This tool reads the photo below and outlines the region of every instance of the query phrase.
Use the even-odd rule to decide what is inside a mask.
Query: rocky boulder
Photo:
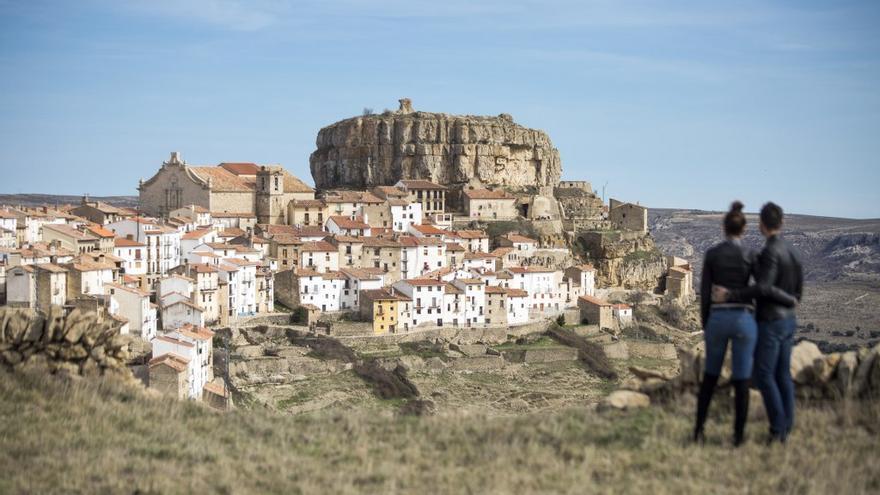
[[[627,390],[617,390],[606,396],[599,405],[599,410],[628,410],[648,407],[651,403],[650,397],[643,393]]]

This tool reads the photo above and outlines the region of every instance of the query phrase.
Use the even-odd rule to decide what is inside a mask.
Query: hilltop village
[[[139,181],[139,209],[122,208],[85,198],[77,206],[0,207],[0,301],[48,313],[52,307],[93,312],[144,343],[145,382],[176,396],[223,404],[228,394],[226,384],[214,372],[215,329],[235,326],[256,317],[284,313],[314,332],[333,335],[339,321],[358,321],[365,336],[408,334],[444,328],[470,329],[509,328],[554,319],[617,330],[632,322],[632,307],[608,302],[602,295],[613,289],[650,291],[686,303],[693,298],[691,269],[685,261],[658,253],[647,230],[647,208],[613,199],[605,205],[587,181],[560,181],[561,165],[545,134],[516,126],[510,117],[459,117],[415,112],[406,98],[397,112],[353,118],[322,130],[311,161],[316,190],[278,165],[243,163],[191,166],[175,151],[150,179]],[[358,133],[375,132],[384,144],[343,136],[356,128]],[[458,164],[455,178],[440,174],[445,160]],[[351,146],[359,147],[367,165],[349,160]]]

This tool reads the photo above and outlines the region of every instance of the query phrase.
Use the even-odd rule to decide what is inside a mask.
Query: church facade
[[[168,160],[164,162],[158,172],[150,180],[141,181],[138,186],[141,210],[144,214],[154,216],[167,216],[169,212],[184,206],[195,205],[205,208],[213,213],[227,213],[255,215],[258,223],[288,224],[288,205],[291,201],[314,199],[316,193],[313,189],[278,165],[259,165],[252,163],[222,163],[216,166],[191,166],[181,159],[179,153],[173,152]]]

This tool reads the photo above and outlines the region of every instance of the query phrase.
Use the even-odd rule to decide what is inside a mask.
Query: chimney
[[[127,234],[125,238],[128,240],[133,240],[133,235],[131,234]]]

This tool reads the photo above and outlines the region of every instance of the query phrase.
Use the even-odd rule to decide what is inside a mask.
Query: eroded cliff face
[[[652,291],[662,287],[667,270],[666,258],[656,247],[651,236],[638,233],[604,232],[587,232],[578,237],[577,242],[597,271],[597,282],[600,287],[619,287]]]
[[[503,187],[513,192],[545,192],[549,195],[561,177],[561,163],[558,151],[543,131],[526,128],[515,123],[509,115],[503,114],[496,117],[464,116],[412,111],[409,101],[401,101],[401,109],[396,112],[350,118],[320,129],[316,142],[317,148],[310,157],[311,172],[317,188],[367,188],[377,185],[391,185],[402,179],[424,179],[449,186],[454,190],[466,187]]]

